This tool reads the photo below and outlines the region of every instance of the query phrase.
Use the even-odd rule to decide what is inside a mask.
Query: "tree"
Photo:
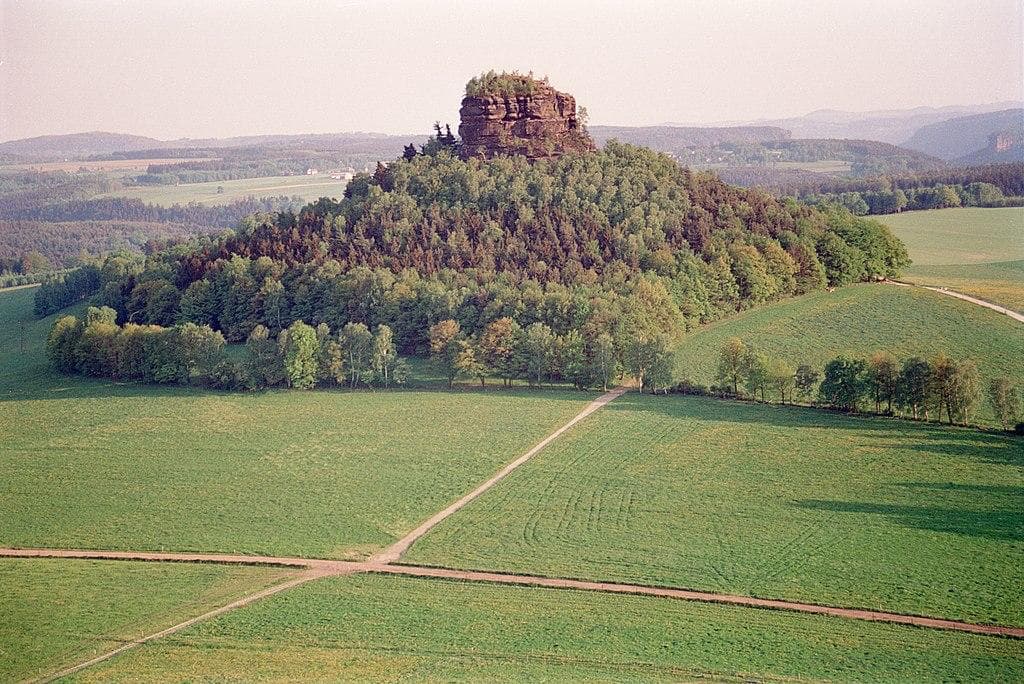
[[[909,409],[916,420],[922,410],[926,421],[928,416],[927,407],[931,396],[933,384],[931,376],[931,367],[928,362],[919,357],[911,357],[903,363],[897,379],[895,398],[897,404],[905,410]]]
[[[246,361],[245,365],[248,382],[253,389],[277,385],[285,381],[285,375],[283,361],[278,344],[270,337],[268,329],[262,325],[257,325],[249,335],[246,345]]]
[[[485,387],[485,382],[488,369],[487,365],[480,360],[481,356],[480,352],[475,340],[467,339],[458,339],[458,351],[456,355],[455,364],[457,375],[467,377],[478,378],[481,383],[481,387]]]
[[[518,374],[516,352],[517,346],[522,333],[520,326],[511,317],[502,317],[488,324],[479,338],[479,349],[481,360],[490,367],[491,371],[501,378],[507,387]]]
[[[86,309],[85,324],[87,326],[97,323],[105,323],[111,325],[116,325],[117,313],[114,309],[106,306],[98,307],[91,306]]]
[[[392,331],[388,325],[380,324],[376,329],[372,345],[371,364],[376,383],[387,389],[394,380],[394,371],[398,358],[397,352]]]
[[[76,348],[76,369],[83,374],[100,377],[113,377],[117,368],[117,336],[119,332],[118,326],[100,317],[91,317],[89,313],[101,311],[91,306],[87,313],[87,320],[92,318],[92,322],[88,323],[82,332]]]
[[[538,322],[532,324],[525,330],[520,347],[524,370],[531,385],[540,385],[550,373],[555,355],[555,338],[551,330],[547,325]]]
[[[615,348],[614,340],[609,333],[601,333],[594,339],[591,357],[592,373],[595,380],[601,384],[603,390],[607,391],[609,385],[615,382],[619,374],[618,359]]]
[[[981,397],[980,379],[976,365],[970,360],[959,362],[940,352],[930,362],[932,393],[938,405],[938,419],[941,420],[941,413],[944,408],[950,425],[957,421],[968,423]]]
[[[786,403],[788,394],[791,402],[795,379],[796,370],[789,363],[782,359],[774,358],[768,362],[767,373],[768,383],[774,390],[778,392],[782,403]]]
[[[207,325],[200,326],[193,323],[185,323],[173,329],[174,338],[173,342],[179,345],[187,379],[192,376],[202,379],[210,376],[214,367],[222,360],[222,354],[225,342],[223,336],[219,331],[215,331]]]
[[[738,385],[744,373],[744,361],[747,354],[747,348],[743,341],[735,336],[727,340],[721,350],[717,376],[719,381],[731,386],[733,395],[738,395]]]
[[[666,335],[659,335],[655,340],[653,348],[653,358],[647,375],[652,391],[655,395],[660,388],[666,394],[675,381],[675,358],[672,352],[672,346],[670,338]]]
[[[85,326],[74,316],[63,316],[54,323],[48,336],[46,346],[49,359],[59,371],[67,373],[75,371],[77,367],[77,348]]]
[[[461,330],[458,322],[452,319],[447,319],[430,326],[429,336],[431,359],[437,369],[446,377],[449,388],[453,386],[455,379],[459,373],[457,361],[460,350]]]
[[[571,330],[558,339],[558,356],[557,365],[562,378],[572,383],[578,389],[587,389],[592,383],[593,377],[592,368],[587,357],[586,343],[581,333],[577,330]]]
[[[289,385],[294,388],[305,389],[310,389],[315,386],[319,367],[318,361],[320,346],[315,329],[299,319],[281,333],[280,342],[283,353],[285,375]]]
[[[957,363],[953,374],[948,407],[952,409],[952,414],[961,422],[965,424],[970,423],[982,396],[980,375],[975,363],[969,359]]]
[[[839,409],[850,411],[856,410],[867,389],[864,378],[866,365],[863,360],[840,357],[831,361],[825,366],[823,379],[819,388],[819,397],[826,404]]]
[[[820,372],[816,369],[807,364],[801,364],[797,369],[795,375],[795,385],[797,393],[804,401],[809,401],[814,394],[817,385],[821,376]]]
[[[370,368],[370,361],[373,345],[373,337],[366,325],[362,323],[349,322],[343,327],[339,337],[339,342],[344,354],[344,366],[347,371],[350,383],[350,387],[355,388]]]
[[[745,387],[752,398],[756,399],[758,391],[761,396],[761,401],[766,401],[765,390],[769,380],[768,360],[752,347],[748,347],[743,358],[743,372]]]
[[[866,378],[869,390],[875,402],[875,413],[881,412],[881,403],[886,403],[887,407],[886,412],[891,414],[898,387],[900,372],[895,358],[889,352],[879,351],[872,355],[868,361]]]
[[[1010,378],[1004,376],[991,379],[988,389],[989,401],[997,418],[1002,426],[1007,429],[1015,425],[1022,412],[1022,399],[1020,387],[1015,384]]]

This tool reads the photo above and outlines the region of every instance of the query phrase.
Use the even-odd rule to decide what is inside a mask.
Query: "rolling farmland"
[[[93,656],[118,645],[126,639],[137,638],[156,629],[161,629],[257,588],[269,585],[285,576],[285,571],[263,568],[218,566],[190,564],[164,564],[38,559],[0,559],[0,581],[4,586],[0,602],[0,680],[19,681],[40,675],[76,660]]]
[[[247,679],[441,680],[534,681],[544,680],[659,681],[770,678],[843,679],[855,674],[860,681],[1015,679],[1024,669],[1024,642],[757,610],[559,590],[467,584],[442,581],[361,575],[304,586],[183,632],[170,642],[149,644],[79,675],[82,682],[209,680],[233,679],[242,671]]]
[[[344,194],[345,181],[332,179],[328,176],[321,175],[303,176],[278,176],[174,185],[159,185],[129,188],[112,193],[107,196],[127,197],[162,206],[194,202],[206,205],[221,205],[249,197],[299,196],[303,202],[312,202],[322,197],[340,198]]]
[[[979,209],[975,208],[909,212],[881,217],[905,243],[914,262],[905,272],[904,280],[921,285],[947,288],[1002,305],[1020,312],[1024,309],[1024,208]]]
[[[1024,448],[1019,439],[883,419],[851,418],[827,412],[684,397],[633,396],[623,397],[594,418],[589,430],[571,434],[511,476],[508,481],[438,527],[411,550],[408,562],[474,569],[509,569],[539,575],[594,578],[925,614],[941,614],[975,621],[1017,624],[1024,622],[1024,604],[1016,590],[1024,581],[1020,542],[1024,531]]]
[[[826,362],[839,355],[866,357],[879,350],[888,350],[900,360],[917,354],[927,358],[941,351],[957,358],[972,358],[977,364],[983,381],[996,376],[1024,377],[1024,336],[1019,323],[1005,316],[969,303],[928,291],[882,284],[846,286],[833,292],[818,292],[740,313],[730,318],[700,328],[685,337],[677,352],[678,371],[681,376],[705,384],[714,384],[719,351],[727,338],[738,337],[756,346],[759,351],[787,359],[795,365],[809,363],[821,368]],[[982,405],[978,418],[992,421],[990,409]]]

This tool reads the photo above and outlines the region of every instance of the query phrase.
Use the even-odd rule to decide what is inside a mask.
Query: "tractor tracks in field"
[[[30,548],[0,548],[0,558],[54,558],[87,560],[200,563],[274,567],[295,570],[293,574],[283,581],[154,633],[124,642],[116,648],[48,675],[39,681],[49,681],[71,675],[146,643],[175,633],[202,622],[303,584],[320,579],[364,573],[541,588],[600,592],[795,612],[985,635],[1024,639],[1024,627],[972,623],[941,618],[693,590],[669,587],[509,573],[402,564],[398,562],[407,550],[426,533],[493,487],[575,425],[625,392],[626,388],[617,388],[598,397],[566,423],[472,491],[429,518],[411,532],[365,561],[347,561],[298,557],[242,555],[191,552],[173,553],[145,551]],[[563,511],[560,526],[566,517],[575,518],[579,513],[580,497]],[[592,491],[586,524],[594,524],[594,495]],[[628,507],[636,506],[631,489]],[[808,541],[803,538],[796,540],[798,546]]]

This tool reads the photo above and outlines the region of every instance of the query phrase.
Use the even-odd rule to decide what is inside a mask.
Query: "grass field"
[[[916,354],[926,358],[942,350],[955,358],[973,358],[977,364],[984,380],[1001,375],[1024,379],[1024,327],[1006,316],[970,303],[932,292],[883,284],[866,284],[840,288],[831,293],[819,292],[744,312],[728,319],[703,327],[688,335],[679,347],[677,368],[682,376],[706,384],[714,383],[720,347],[729,337],[739,337],[765,353],[785,358],[794,364],[811,363],[821,369],[826,362],[839,355],[868,356],[875,351],[885,349],[901,360]],[[978,418],[993,421],[990,408],[983,404]]]
[[[962,208],[907,212],[876,217],[888,226],[906,244],[915,266],[990,263],[1024,259],[1024,207],[1007,208]]]
[[[691,681],[699,678],[748,680],[762,677],[872,681],[1014,681],[1024,677],[1024,642],[758,610],[581,592],[454,583],[382,576],[358,576],[305,586],[190,629],[171,640],[149,644],[81,674],[77,681],[203,681],[244,680],[445,681]]]
[[[217,161],[220,157],[191,157],[187,158],[159,158],[137,159],[105,160],[90,161],[86,160],[77,160],[61,162],[47,162],[16,164],[0,166],[0,173],[14,171],[32,170],[42,172],[64,171],[74,173],[82,169],[94,172],[99,171],[119,172],[136,171],[145,171],[150,165],[169,164],[178,164],[184,162],[194,162]]]
[[[1024,311],[1024,208],[981,209],[975,208],[909,212],[881,217],[906,244],[914,263],[903,273],[903,279],[916,284],[948,288],[1020,311]]]
[[[446,521],[412,548],[406,562],[476,569],[499,569],[562,577],[607,579],[1021,625],[1024,621],[1024,439],[889,420],[856,418],[807,409],[757,405],[678,396],[654,397],[631,394],[621,398],[594,416],[587,430],[567,434],[497,488]]]
[[[284,571],[261,568],[216,566],[193,564],[166,564],[40,559],[0,559],[0,677],[0,681],[19,681],[48,673],[116,647],[122,642],[175,624],[195,615],[267,586],[284,577]]]
[[[905,280],[921,285],[943,287],[970,295],[1024,313],[1024,260],[979,264],[922,266],[915,266],[908,270]]]
[[[50,320],[29,324],[27,353],[18,352],[18,327],[4,325],[0,337],[3,378],[0,385],[0,471],[0,545],[167,550],[192,550],[358,558],[396,539],[530,447],[586,404],[589,395],[564,391],[459,392],[419,391],[357,392],[334,391],[239,393],[202,392],[193,388],[145,386],[55,375],[45,364],[40,337]],[[31,299],[31,289],[0,294],[0,320],[17,317]]]
[[[308,203],[323,196],[339,198],[344,194],[345,182],[322,175],[303,176],[280,176],[176,185],[161,185],[130,188],[112,193],[108,196],[128,197],[163,206],[193,202],[206,205],[220,205],[248,197],[287,196],[298,196]],[[223,192],[218,192],[218,188],[223,188]]]

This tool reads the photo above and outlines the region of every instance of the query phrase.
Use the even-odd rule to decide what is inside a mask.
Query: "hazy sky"
[[[1017,100],[1023,98],[1022,0],[735,0],[632,2],[503,0],[499,2],[383,0],[339,0],[335,2],[194,0],[0,0],[0,140],[46,134],[98,130],[136,133],[162,138],[360,130],[400,133],[426,131],[434,120],[457,122],[460,95],[467,78],[487,68],[533,70],[589,108],[591,123],[640,125],[667,122],[714,122],[799,115],[820,108],[862,110]]]

